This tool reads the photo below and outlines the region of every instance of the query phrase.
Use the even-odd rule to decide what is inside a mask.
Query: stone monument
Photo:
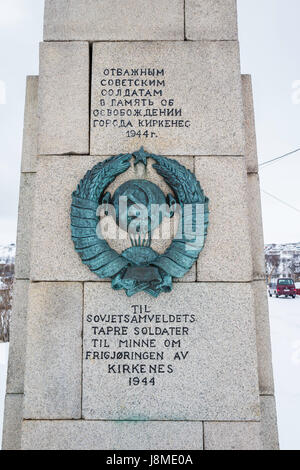
[[[3,443],[4,449],[90,449],[148,450],[278,449],[278,443],[266,291],[260,196],[251,78],[240,73],[236,0],[45,0],[44,42],[40,46],[40,76],[28,77],[26,101],[17,246],[16,273]],[[150,203],[165,203],[165,211],[152,230],[139,225],[138,240],[124,230],[117,239],[112,233],[125,220],[138,218],[140,211],[129,214],[117,202],[118,196],[130,197],[130,211],[144,200],[148,211]],[[189,243],[187,233],[177,240],[178,227],[184,220],[191,231],[198,228],[196,248]],[[174,233],[162,236],[165,219],[173,224]],[[110,227],[101,239],[97,228],[104,220]],[[185,204],[192,205],[192,215],[177,216]],[[193,207],[200,207],[200,219],[194,218]],[[114,219],[109,213],[111,205],[116,210]],[[104,215],[97,210],[102,201]],[[154,216],[146,212],[146,221]]]

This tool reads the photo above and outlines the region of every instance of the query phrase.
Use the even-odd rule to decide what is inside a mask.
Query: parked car
[[[296,298],[296,289],[295,284],[293,279],[289,278],[278,278],[280,279],[275,279],[271,280],[271,281],[268,288],[269,296],[272,297],[273,295],[277,298],[281,296]]]
[[[296,283],[295,282],[296,290],[296,294],[300,296],[300,282]]]

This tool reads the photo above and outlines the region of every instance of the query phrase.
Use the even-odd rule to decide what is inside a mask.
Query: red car
[[[277,298],[281,296],[296,298],[296,288],[293,279],[289,278],[282,278],[278,279],[275,279],[270,282],[268,292],[269,290],[269,295],[271,298],[274,294]]]

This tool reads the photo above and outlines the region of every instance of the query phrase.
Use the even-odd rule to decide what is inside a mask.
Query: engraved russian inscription
[[[235,61],[238,69],[238,46],[233,42],[206,42],[190,41],[176,42],[163,41],[159,42],[114,43],[112,42],[94,43],[93,50],[90,121],[91,133],[91,154],[104,156],[116,154],[121,151],[132,152],[141,146],[159,155],[171,156],[198,155],[243,155],[243,117],[241,113],[241,98],[240,73],[232,74],[231,64]]]
[[[159,130],[163,128],[179,128],[187,130],[191,127],[192,123],[178,102],[165,91],[168,80],[168,73],[164,68],[160,69],[147,67],[135,68],[104,68],[97,79],[99,92],[97,98],[99,107],[92,109],[92,127],[104,130],[110,128],[122,131],[127,138],[139,138],[154,139],[159,137]]]

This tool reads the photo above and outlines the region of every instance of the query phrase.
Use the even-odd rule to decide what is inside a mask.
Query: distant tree
[[[12,294],[13,278],[9,276],[10,277],[2,278],[2,287],[0,291],[0,342],[9,342],[9,329],[11,316],[12,302]]]
[[[268,252],[265,256],[266,272],[268,280],[270,281],[271,277],[277,272],[280,262],[280,256],[273,254],[268,254]]]

